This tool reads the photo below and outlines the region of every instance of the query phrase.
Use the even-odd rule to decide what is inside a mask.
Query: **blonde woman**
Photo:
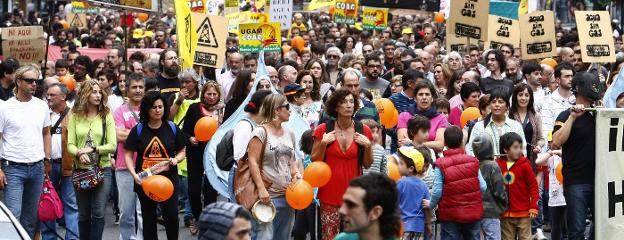
[[[302,162],[295,157],[296,141],[293,133],[289,130],[282,127],[282,123],[288,121],[290,116],[289,104],[283,95],[269,94],[264,100],[260,110],[262,121],[261,126],[254,129],[248,148],[248,158],[252,179],[258,190],[260,201],[265,204],[275,206],[276,210],[275,217],[271,223],[257,224],[254,230],[255,239],[289,239],[294,223],[295,211],[287,203],[285,199],[285,190],[290,183],[302,178],[303,168]],[[271,182],[270,186],[265,186],[263,178]]]
[[[107,106],[107,97],[99,83],[94,80],[86,80],[81,84],[81,88],[77,95],[75,104],[69,119],[68,128],[68,152],[75,157],[74,169],[88,169],[98,164],[103,173],[103,181],[90,190],[76,192],[76,197],[79,215],[79,225],[80,239],[101,240],[105,222],[104,217],[105,207],[111,187],[112,180],[111,169],[111,155],[115,150],[117,142],[116,138],[115,123],[110,110]]]

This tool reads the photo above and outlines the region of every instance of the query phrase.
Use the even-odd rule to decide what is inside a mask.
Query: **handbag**
[[[72,175],[72,182],[75,189],[82,192],[90,190],[97,187],[103,182],[104,176],[102,169],[99,165],[100,161],[100,157],[98,155],[97,159],[96,164],[88,169],[76,169],[74,163],[74,169]],[[105,144],[106,138],[106,119],[102,119],[103,121],[102,126],[103,132],[101,144]]]
[[[38,216],[39,220],[43,222],[55,220],[63,217],[63,205],[50,179],[46,176],[43,183],[42,193],[41,194],[38,207]]]
[[[253,205],[259,200],[259,191],[256,186],[252,178],[249,163],[248,152],[239,160],[234,179],[234,192],[237,203],[245,208],[249,210],[252,209]],[[271,186],[272,182],[266,178],[262,173],[263,163],[264,154],[268,137],[268,132],[265,127],[262,127],[266,134],[263,143],[261,150],[259,167],[262,178],[265,188],[269,188]]]

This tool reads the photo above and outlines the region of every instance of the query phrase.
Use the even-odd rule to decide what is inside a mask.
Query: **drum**
[[[254,217],[258,222],[263,223],[271,223],[274,218],[276,214],[276,209],[274,205],[273,204],[269,205],[267,205],[258,200],[253,206],[251,210]]]

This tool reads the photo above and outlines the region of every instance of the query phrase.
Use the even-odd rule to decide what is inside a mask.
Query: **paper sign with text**
[[[355,24],[357,20],[358,4],[358,0],[336,0],[334,18],[335,23]]]
[[[69,23],[70,27],[75,27],[79,29],[84,29],[88,27],[87,24],[86,14],[82,13],[71,13],[67,14],[67,20]]]
[[[373,30],[385,30],[388,26],[388,8],[363,7],[363,16],[362,20],[363,28]]]
[[[554,15],[552,11],[536,11],[529,14],[521,15],[520,18],[520,26],[522,59],[533,59],[551,57],[556,55],[556,38],[554,22]]]
[[[498,49],[502,44],[511,44],[515,48],[520,47],[520,30],[519,21],[512,19],[493,15],[489,15],[488,34],[488,40],[485,45],[484,48]]]
[[[196,25],[196,31],[198,34],[198,38],[197,47],[195,51],[194,64],[199,65],[217,68],[222,68],[225,61],[226,41],[228,34],[227,29],[228,27],[227,18],[222,16],[215,16],[199,13],[192,13],[193,18]]]
[[[98,14],[100,9],[96,6],[92,6],[90,5],[86,2],[77,1],[73,1],[71,4],[71,12],[74,13],[85,13]]]
[[[273,22],[269,23],[260,23],[240,24],[239,29],[240,52],[258,52],[263,49],[266,52],[281,52],[281,38],[280,23]]]
[[[239,23],[268,23],[270,18],[268,13],[258,13],[247,11],[245,11],[240,13],[239,19]]]
[[[608,11],[575,11],[576,21],[579,36],[578,34],[581,50],[582,62],[597,62],[601,63],[614,62],[616,61],[613,36],[610,16]]]
[[[487,40],[488,28],[489,4],[489,0],[455,0],[451,2],[450,8],[450,15],[448,21],[448,25],[450,25],[449,32],[447,33],[454,33],[458,36],[464,37],[468,37],[485,41]]]
[[[42,26],[29,26],[25,27],[21,27],[1,28],[2,40],[2,54],[4,58],[13,57],[22,63],[38,63],[45,58],[45,41]]]
[[[286,30],[290,29],[292,23],[293,9],[293,0],[270,0],[270,22],[278,22],[281,26],[281,30]]]
[[[142,11],[157,12],[158,10],[157,5],[158,7],[158,0],[86,0],[90,3],[97,5],[103,6],[107,8],[126,9],[137,10]]]
[[[308,11],[312,11],[325,7],[327,7],[335,5],[335,0],[311,0],[309,4],[307,9]]]
[[[207,12],[206,11],[205,4],[206,6],[206,0],[187,0],[188,2],[188,4],[192,12],[203,13]]]

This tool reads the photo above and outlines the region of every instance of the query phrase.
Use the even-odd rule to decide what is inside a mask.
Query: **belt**
[[[56,159],[51,159],[51,162],[54,163],[62,163],[62,158],[54,158]]]
[[[10,165],[27,166],[33,166],[37,164],[38,164],[43,161],[43,159],[35,162],[28,163],[24,163],[16,162],[4,159],[0,159],[0,161],[5,162],[6,162],[6,165]]]

